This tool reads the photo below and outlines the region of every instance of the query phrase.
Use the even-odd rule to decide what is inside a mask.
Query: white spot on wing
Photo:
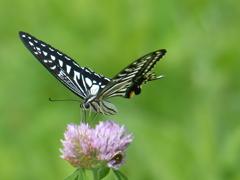
[[[54,49],[50,47],[49,46],[49,50],[54,51]]]
[[[34,45],[31,41],[27,42],[32,46],[34,46]]]
[[[73,61],[74,62],[72,62],[75,66],[80,67],[78,64]]]
[[[63,54],[57,51],[57,55],[58,53],[61,57]]]
[[[44,56],[47,56],[48,53],[44,51],[43,52]]]
[[[54,67],[50,67],[50,69],[56,69],[56,65],[52,66]]]
[[[75,81],[77,79],[75,78],[80,79],[80,73],[76,71],[74,71],[74,77]]]
[[[89,78],[85,78],[85,80],[88,86],[91,87],[92,86],[92,82]]]
[[[71,66],[67,65],[66,66],[66,70],[69,75],[70,69],[71,71]]]
[[[29,37],[28,35],[28,39],[31,39],[30,35]]]
[[[39,42],[35,39],[34,42],[37,43]]]
[[[27,36],[24,34],[22,34],[22,37],[25,38]]]
[[[87,72],[91,74],[91,70],[86,68],[84,70]]]
[[[71,60],[69,57],[65,56],[65,57],[67,60]]]
[[[82,83],[83,86],[85,91],[89,90],[87,89],[85,81],[84,80],[83,81],[84,77],[85,76],[81,75]]]
[[[41,43],[41,46],[46,47],[46,44]]]
[[[42,50],[38,47],[36,47],[37,51],[41,52],[40,51]]]
[[[56,59],[56,57],[52,55],[50,55],[51,59],[54,60]]]
[[[63,61],[62,60],[58,60],[60,66],[62,67],[63,65]]]
[[[96,73],[93,73],[100,78],[102,77],[100,74]]]
[[[96,95],[97,94],[99,90],[99,86],[97,85],[93,85],[90,90],[91,95]]]

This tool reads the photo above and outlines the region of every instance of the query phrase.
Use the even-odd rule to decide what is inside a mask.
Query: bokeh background
[[[39,1],[23,0],[1,0],[0,5],[0,144],[0,173],[1,179],[37,180],[44,179],[63,179],[72,173],[75,169],[66,161],[60,158],[61,139],[68,123],[79,123],[80,117],[79,103],[73,102],[49,102],[47,98],[60,99],[80,99],[61,84],[32,56],[19,39],[18,31],[25,31],[50,44],[73,58],[82,66],[87,67],[110,78],[114,76],[126,66],[143,55],[156,50],[165,48],[168,52],[155,68],[154,72],[159,75],[164,74],[168,77],[144,85],[141,95],[128,99],[118,98],[110,99],[118,108],[119,114],[108,118],[127,127],[129,132],[134,134],[134,141],[128,149],[127,162],[120,169],[130,179],[144,180],[148,179],[159,180],[235,180],[240,179],[240,87],[239,79],[240,59],[240,5],[238,1],[213,0],[209,1],[169,0],[96,1],[76,0],[71,1],[43,0]],[[114,178],[112,173],[104,179],[109,180]],[[107,120],[101,114],[96,120]]]

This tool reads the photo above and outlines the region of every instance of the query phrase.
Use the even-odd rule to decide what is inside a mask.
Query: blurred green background
[[[73,58],[82,66],[87,67],[110,78],[114,76],[126,66],[135,60],[146,54],[156,50],[165,48],[168,52],[155,68],[154,72],[159,75],[163,74],[168,76],[158,81],[151,82],[144,86],[141,95],[128,99],[118,98],[110,99],[118,108],[119,114],[108,118],[127,127],[129,132],[134,134],[134,141],[128,149],[127,162],[120,168],[130,179],[144,180],[148,179],[159,180],[224,180],[228,179],[235,180],[240,179],[240,88],[239,78],[240,58],[240,3],[236,1],[213,0],[209,1],[169,0],[97,1],[75,0],[71,1],[43,0],[39,1],[23,0],[1,0],[0,5],[0,79],[1,83],[0,96],[1,105],[0,120],[0,157],[1,161],[0,172],[1,179],[37,180],[44,179],[63,179],[72,173],[74,169],[68,162],[60,158],[61,139],[68,123],[79,123],[80,117],[79,103],[71,102],[49,102],[47,98],[60,99],[80,99],[61,84],[34,58],[21,42],[18,35],[18,31],[25,31],[50,44]],[[96,120],[106,120],[104,116],[100,115]],[[105,180],[113,179],[112,172]]]

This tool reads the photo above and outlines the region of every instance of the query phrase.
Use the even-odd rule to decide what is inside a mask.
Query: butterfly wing
[[[92,71],[91,69],[83,67],[79,65],[72,59],[63,53],[40,40],[39,40],[27,33],[19,32],[19,36],[24,44],[29,50],[39,61],[39,62],[43,64],[47,70],[51,73],[63,84],[74,93],[83,99],[91,95],[94,95],[101,91],[110,80],[110,79]]]
[[[99,94],[99,98],[106,99],[118,96],[126,98],[131,98],[134,94],[138,95],[141,91],[141,86],[149,81],[155,80],[164,77],[164,75],[163,75],[156,77],[157,76],[153,73],[149,73],[154,67],[159,60],[165,55],[166,51],[166,50],[162,49],[148,54],[142,57],[131,64],[124,69],[113,78]]]

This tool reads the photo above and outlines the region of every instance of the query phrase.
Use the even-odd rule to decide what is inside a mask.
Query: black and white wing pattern
[[[166,76],[162,75],[156,77],[155,73],[150,72],[154,67],[159,60],[165,55],[166,51],[167,50],[163,49],[161,50],[155,51],[146,55],[135,61],[124,69],[113,78],[99,94],[98,98],[103,99],[107,99],[112,97],[116,97],[118,96],[126,98],[131,98],[134,94],[137,95],[141,93],[141,86],[147,83],[147,82],[165,77]]]
[[[39,61],[39,62],[43,64],[47,70],[51,73],[63,84],[74,93],[80,97],[84,100],[86,100],[92,96],[97,95],[105,86],[110,80],[110,79],[92,71],[90,68],[82,67],[76,63],[73,59],[42,41],[37,39],[29,34],[19,31],[19,35],[21,39],[24,44],[28,49]]]
[[[164,77],[163,75],[156,77],[155,74],[150,72],[159,60],[163,57],[167,50],[159,50],[146,55],[132,63],[115,76],[113,79],[107,78],[99,74],[94,72],[90,69],[79,65],[72,59],[68,56],[58,50],[43,42],[39,40],[27,33],[19,32],[19,36],[24,44],[35,57],[44,65],[47,70],[51,73],[63,84],[74,93],[84,100],[80,105],[83,110],[89,110],[93,112],[102,113],[106,115],[118,114],[117,108],[111,103],[105,100],[112,97],[118,97],[131,98],[134,94],[138,95],[141,91],[141,86],[145,84],[149,81],[155,80]]]

